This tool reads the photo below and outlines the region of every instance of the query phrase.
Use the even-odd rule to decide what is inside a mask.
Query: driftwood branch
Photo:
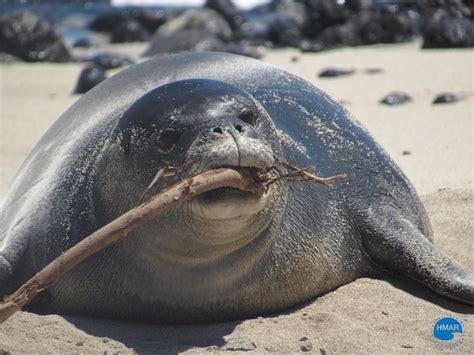
[[[280,180],[297,178],[303,181],[314,181],[328,187],[335,181],[346,176],[340,175],[329,178],[321,178],[311,174],[305,169],[300,169],[286,162],[280,162],[292,171],[286,175],[270,178],[268,174],[257,172],[251,169],[217,169],[204,172],[183,180],[177,184],[152,197],[147,201],[129,211],[87,237],[59,256],[24,284],[12,294],[4,298],[4,302],[0,304],[0,324],[6,320],[17,311],[32,300],[40,293],[84,260],[103,249],[115,241],[125,236],[130,232],[175,206],[206,192],[225,187],[230,187],[258,195],[262,195],[270,185]],[[167,170],[160,169],[150,185],[145,192],[147,192]]]
[[[191,178],[186,179],[152,198],[148,201],[131,210],[95,232],[68,250],[44,268],[11,295],[6,297],[0,307],[0,323],[6,320],[54,282],[81,262],[143,224],[175,206],[205,192],[224,187],[231,187],[259,195],[263,194],[264,188],[260,182],[256,182],[255,177],[247,170],[217,169],[201,173]]]

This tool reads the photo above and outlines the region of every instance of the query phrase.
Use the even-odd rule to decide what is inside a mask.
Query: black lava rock
[[[231,0],[207,0],[205,6],[206,7],[215,11],[221,15],[227,22],[231,28],[234,32],[238,32],[242,24],[246,21],[243,14],[235,7]]]
[[[168,20],[170,16],[174,16],[174,13],[170,11],[133,8],[135,9],[126,9],[116,10],[100,15],[91,22],[90,29],[97,32],[107,32],[111,33],[118,25],[125,21],[132,20],[137,22],[146,29],[149,33],[153,33]]]
[[[140,23],[132,19],[128,19],[130,20],[125,20],[118,24],[113,30],[111,34],[111,42],[114,43],[139,42],[143,42],[147,41],[150,37],[149,33]]]
[[[396,43],[408,41],[420,35],[423,28],[425,35],[425,47],[470,47],[474,38],[474,0],[423,0],[401,1],[357,0],[334,1],[330,0],[276,0],[245,13],[241,12],[233,5],[231,0],[207,0],[204,9],[189,11],[170,21],[166,25],[173,23],[166,31],[162,31],[148,51],[146,55],[187,50],[207,50],[221,46],[223,42],[235,41],[271,47],[289,46],[299,48],[304,52],[314,52],[344,46],[354,46],[381,43]],[[231,31],[231,36],[227,35],[227,30],[213,31],[215,19],[204,19],[207,15],[196,15],[203,10],[214,10],[225,20]]]
[[[95,56],[90,59],[94,66],[99,67],[105,70],[113,69],[125,66],[134,64],[134,61],[129,57],[125,55],[120,54],[108,53],[104,53]]]
[[[435,20],[439,19],[443,16],[460,18],[465,17],[472,17],[473,14],[474,4],[472,0],[416,0],[415,2],[417,10],[421,12],[426,19],[431,20]]]
[[[301,52],[319,52],[325,49],[325,48],[320,42],[314,41],[303,40],[298,44],[298,48],[299,48]]]
[[[326,68],[321,71],[318,75],[318,77],[324,78],[328,78],[346,76],[353,74],[355,71],[354,69],[350,69],[332,68]]]
[[[371,68],[367,68],[365,71],[366,73],[371,75],[384,73],[386,71],[382,68],[375,67]]]
[[[346,0],[344,3],[345,7],[351,11],[352,13],[356,13],[364,11],[370,11],[374,9],[375,5],[374,0]]]
[[[380,100],[380,103],[388,105],[398,105],[406,103],[413,100],[412,99],[408,94],[407,94],[403,92],[392,92],[390,93]]]
[[[457,95],[450,93],[443,93],[436,96],[432,103],[434,104],[438,104],[453,103],[459,101],[460,99]]]
[[[205,8],[201,9],[193,10],[188,11],[168,22],[164,25],[160,27],[153,37],[149,47],[143,55],[150,56],[167,53],[171,53],[185,51],[204,51],[213,49],[232,39],[232,31],[229,25],[218,13],[210,9]]]
[[[464,18],[444,17],[436,21],[431,21],[425,28],[423,32],[423,48],[445,48],[468,47],[474,47],[474,19]]]
[[[269,39],[275,44],[281,46],[290,46],[297,47],[304,37],[303,30],[309,20],[304,4],[297,2],[294,0],[280,0],[275,3],[275,18],[270,25],[269,30]]]
[[[75,88],[73,93],[78,93],[80,94],[85,93],[101,82],[105,80],[106,76],[104,68],[92,64],[88,64],[81,72]]]
[[[87,38],[79,38],[73,43],[73,47],[76,48],[91,48],[92,46],[92,42]]]
[[[6,53],[0,52],[0,63],[14,63],[21,62],[23,61],[19,58],[10,54]]]
[[[365,12],[343,24],[330,27],[320,33],[317,39],[326,48],[330,48],[344,46],[354,46],[381,43],[397,43],[411,40],[419,33],[418,26],[418,17],[413,14],[401,13],[396,14],[380,12]]]
[[[313,38],[315,37],[325,29],[332,26],[345,23],[351,15],[351,11],[345,6],[343,2],[322,0],[304,0],[301,2],[305,5],[308,18],[306,25],[303,30],[306,37]]]
[[[28,62],[46,61],[53,62],[66,62],[72,60],[69,52],[60,38],[55,32],[53,26],[36,16],[29,13],[16,13],[10,15],[0,16],[0,52],[8,53]]]
[[[273,45],[270,40],[270,24],[267,22],[261,22],[249,20],[243,23],[238,33],[234,33],[234,37],[238,39],[245,39],[245,41],[252,43],[256,45],[264,45],[268,46]]]

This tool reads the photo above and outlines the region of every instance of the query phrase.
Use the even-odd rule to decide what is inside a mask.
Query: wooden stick
[[[185,180],[154,196],[146,202],[124,214],[81,241],[54,260],[11,295],[5,297],[4,302],[0,304],[0,324],[29,302],[37,295],[85,259],[101,250],[115,241],[123,237],[133,230],[175,206],[208,191],[225,187],[232,187],[258,195],[262,195],[265,190],[264,184],[260,181],[247,169],[238,170],[230,169],[217,169],[201,173]]]
[[[87,258],[103,249],[115,241],[124,237],[131,231],[137,228],[168,210],[203,193],[220,188],[231,187],[261,196],[268,188],[272,184],[283,179],[297,178],[301,181],[313,181],[329,187],[337,180],[345,178],[345,174],[326,178],[322,178],[309,173],[307,168],[300,169],[287,162],[280,161],[284,166],[293,171],[285,175],[272,178],[266,174],[262,174],[250,169],[228,169],[224,168],[207,171],[186,179],[158,194],[152,197],[148,201],[129,211],[90,235],[62,254],[46,266],[11,295],[5,297],[4,302],[0,304],[0,322],[1,324],[40,293],[81,262]],[[161,168],[145,192],[147,192],[166,171]]]

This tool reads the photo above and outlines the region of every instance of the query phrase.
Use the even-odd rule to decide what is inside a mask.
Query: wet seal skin
[[[29,310],[40,313],[57,313],[156,323],[194,323],[248,318],[280,311],[314,298],[363,276],[377,275],[386,270],[410,277],[446,297],[468,304],[474,304],[474,273],[448,259],[433,244],[430,224],[425,210],[412,186],[399,168],[361,125],[339,104],[304,80],[260,61],[223,53],[188,53],[151,60],[129,68],[101,83],[82,97],[49,129],[24,162],[5,199],[0,212],[0,295],[8,294],[65,250],[121,214],[134,207],[160,168],[167,164],[183,166],[180,173],[159,182],[156,190],[202,170],[220,167],[244,167],[285,173],[281,160],[300,166],[313,166],[315,175],[329,176],[345,173],[347,178],[336,183],[329,189],[316,184],[276,183],[261,197],[230,189],[217,190],[178,206],[87,260],[40,296],[29,306]]]

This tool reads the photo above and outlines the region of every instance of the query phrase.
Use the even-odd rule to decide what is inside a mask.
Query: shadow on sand
[[[230,322],[211,324],[171,326],[154,325],[85,318],[79,317],[65,317],[67,321],[88,334],[98,337],[102,337],[104,342],[109,338],[119,342],[139,353],[159,353],[176,354],[185,351],[190,348],[202,348],[207,350],[211,350],[220,348],[226,344],[225,336],[231,334],[235,328],[240,322]],[[236,348],[232,350],[246,350],[245,345],[240,349]]]

